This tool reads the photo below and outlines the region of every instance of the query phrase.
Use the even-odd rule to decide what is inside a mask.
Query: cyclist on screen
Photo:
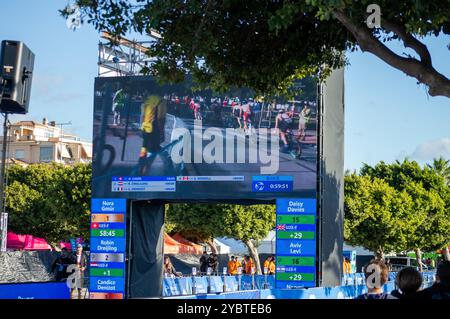
[[[304,139],[306,134],[306,124],[308,120],[308,115],[310,114],[311,110],[309,107],[308,102],[304,102],[304,106],[300,113],[299,114],[299,133],[297,139],[299,141]]]
[[[166,109],[167,105],[166,101],[158,95],[150,95],[144,102],[142,106],[142,112],[141,127],[143,139],[143,144],[140,151],[139,162],[142,174],[146,173],[147,169],[151,164],[156,156],[156,154],[161,148],[161,143],[164,142],[165,132]]]
[[[249,132],[249,126],[251,122],[250,120],[251,110],[250,104],[248,101],[244,100],[243,100],[242,104],[241,109],[242,118],[244,123],[244,130],[246,133],[247,135]]]
[[[120,125],[121,121],[121,114],[124,110],[126,97],[125,92],[121,89],[114,94],[113,101],[112,109],[113,113],[113,125]]]
[[[283,143],[283,147],[282,151],[287,152],[289,149],[289,145],[287,137],[287,134],[293,121],[292,118],[292,114],[289,112],[285,112],[284,110],[280,110],[277,115],[275,119],[275,128],[278,132],[280,138]]]

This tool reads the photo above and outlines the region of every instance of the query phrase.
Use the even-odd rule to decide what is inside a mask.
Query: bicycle
[[[293,158],[296,159],[300,159],[302,154],[302,149],[300,141],[299,136],[296,135],[292,129],[288,129],[285,134],[288,145],[282,145],[282,151],[282,152],[287,153]],[[280,138],[280,143],[282,144],[282,142]]]
[[[93,161],[94,165],[98,168],[99,172],[96,174],[101,175],[105,173],[110,170],[114,161],[116,156],[116,152],[115,149],[112,145],[103,143],[103,148],[100,149],[96,149],[95,153],[93,155]],[[100,144],[100,139],[98,136],[94,141],[94,146],[95,144],[98,148]],[[99,158],[101,159],[101,162],[98,162]],[[104,161],[105,158],[107,158],[106,163]],[[107,157],[104,156],[107,155]]]
[[[151,153],[150,156],[144,157],[139,158],[137,171],[139,176],[143,176],[147,175],[150,168],[153,162],[156,158],[158,156],[162,157],[168,165],[167,169],[171,175],[179,176],[184,174],[185,169],[185,165],[183,161],[180,163],[175,164],[171,157],[172,148],[178,143],[183,143],[183,136],[182,136],[167,145],[161,148],[159,151]]]

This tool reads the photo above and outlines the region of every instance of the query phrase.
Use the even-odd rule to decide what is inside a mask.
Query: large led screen
[[[277,198],[315,198],[317,185],[317,132],[318,128],[317,85],[313,78],[308,78],[295,84],[300,93],[292,98],[276,98],[257,96],[249,89],[234,89],[222,94],[207,90],[200,90],[187,81],[180,84],[161,84],[150,76],[97,78],[95,82],[94,119],[93,197],[104,198],[157,199],[172,201],[199,200],[227,200],[272,201]]]

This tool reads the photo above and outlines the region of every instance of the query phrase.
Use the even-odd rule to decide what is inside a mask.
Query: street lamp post
[[[7,247],[7,227],[8,215],[6,212],[4,202],[5,204],[5,173],[7,156],[8,146],[7,148],[8,138],[8,111],[3,113],[4,118],[3,133],[2,152],[1,156],[0,173],[0,252],[6,251]],[[2,102],[5,86],[4,81],[0,76],[0,106]]]

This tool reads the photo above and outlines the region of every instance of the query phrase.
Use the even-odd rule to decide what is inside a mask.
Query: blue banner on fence
[[[206,277],[194,277],[193,284],[193,289],[195,289],[196,294],[206,294],[208,291],[208,282]]]
[[[180,294],[185,295],[193,294],[192,293],[192,282],[191,278],[186,277],[182,277],[180,278],[176,278],[176,281],[178,284],[180,292]]]
[[[225,280],[224,278],[226,292],[233,292],[238,290],[238,285],[237,278],[234,276],[225,276]]]
[[[261,275],[255,276],[255,283],[258,290],[252,289],[252,276],[243,275],[241,278],[241,291],[231,291],[237,289],[239,276],[225,276],[225,280],[226,292],[222,293],[206,294],[207,288],[207,277],[197,277],[197,293],[202,295],[181,296],[178,298],[207,299],[353,299],[358,296],[367,292],[367,288],[364,283],[357,285],[344,285],[336,287],[321,287],[297,289],[274,289],[275,283],[275,279],[273,275],[265,277]],[[424,288],[430,287],[434,280],[435,273],[423,273],[424,281]],[[175,278],[173,282],[181,284],[182,281],[187,286],[192,282],[192,278],[188,277],[182,278]],[[394,281],[387,282],[383,289],[385,293],[389,293],[395,289]],[[357,281],[363,278],[363,274],[357,273],[350,276]],[[167,287],[164,288],[165,296],[175,296],[166,294],[170,292],[169,282],[164,281]],[[192,290],[183,291],[183,289],[179,289],[182,295],[192,293]],[[266,289],[265,283],[268,283],[269,289]],[[173,292],[177,292],[176,288],[173,288]],[[390,277],[394,279],[395,275]]]
[[[216,293],[223,292],[223,281],[221,277],[219,276],[210,276],[208,282],[209,280],[210,291],[208,292],[212,293]]]
[[[0,284],[0,299],[70,299],[70,290],[65,282],[50,282],[46,283],[31,283],[9,284]]]
[[[163,292],[165,296],[174,296],[179,295],[182,293],[181,292],[175,278],[164,278],[163,285]]]

